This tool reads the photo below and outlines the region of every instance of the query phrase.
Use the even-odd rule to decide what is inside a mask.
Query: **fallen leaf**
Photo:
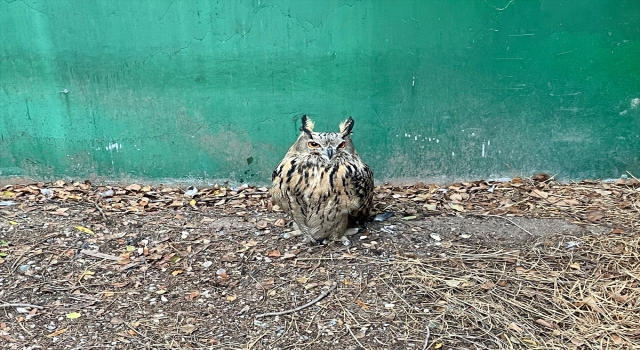
[[[533,197],[545,199],[549,197],[549,193],[543,191],[537,190],[539,189],[535,189],[530,192],[530,195]]]
[[[182,207],[184,204],[182,200],[177,200],[173,201],[170,205],[169,203],[168,207]]]
[[[80,317],[82,315],[78,312],[73,312],[66,315],[66,317],[70,319],[76,319]]]
[[[558,327],[554,324],[556,323],[545,321],[547,320],[540,319],[536,319],[535,322],[536,323],[545,327],[552,329],[556,329]]]
[[[131,191],[136,191],[134,192],[140,191],[142,187],[140,185],[136,184],[133,184],[128,186],[124,189]]]
[[[54,337],[59,335],[67,331],[68,328],[65,328],[57,330],[52,333],[48,334],[47,337]]]
[[[626,303],[629,297],[629,295],[622,295],[618,293],[615,293],[611,295],[612,298],[618,302],[622,303]]]
[[[308,283],[309,279],[308,277],[299,277],[301,278],[297,278],[296,281],[302,284]]]
[[[190,334],[194,332],[197,328],[196,326],[191,324],[187,324],[180,327],[180,329],[182,332],[186,334]]]
[[[443,282],[449,286],[454,288],[459,286],[461,283],[461,281],[459,280],[446,280]]]
[[[579,307],[586,305],[595,312],[602,313],[604,312],[598,307],[597,302],[595,298],[591,296],[583,298],[581,301],[576,302],[575,305]]]
[[[448,203],[448,206],[452,209],[460,212],[464,212],[465,210],[463,206],[459,204],[452,203]]]
[[[525,331],[514,322],[511,322],[507,328],[515,331],[519,333],[523,333]]]
[[[619,345],[623,343],[623,342],[622,338],[618,335],[614,333],[614,334],[611,335],[612,340],[614,344]]]
[[[613,230],[612,228],[611,234],[623,234],[626,232],[623,229],[619,228],[614,228]]]
[[[537,346],[538,344],[534,340],[527,338],[522,338],[521,340],[522,342],[533,346]]]
[[[184,270],[176,270],[171,273],[174,276],[176,276],[184,272],[182,271]]]
[[[604,212],[600,211],[594,211],[587,214],[586,219],[591,222],[596,222],[603,218],[605,214]]]
[[[186,299],[189,301],[191,301],[198,297],[200,294],[201,293],[197,290],[196,290],[187,295]]]
[[[368,305],[363,302],[359,300],[355,300],[355,303],[359,305],[361,308],[366,309],[364,310],[371,308]]]
[[[577,263],[570,264],[569,267],[576,270],[580,270],[580,264],[576,262]]]
[[[267,255],[269,257],[280,257],[281,255],[281,253],[277,250],[272,250],[274,251],[269,251]]]
[[[405,216],[407,217],[403,217],[402,220],[413,220],[417,218],[417,216]]]
[[[437,203],[426,203],[428,204],[424,204],[423,207],[424,208],[427,210],[432,211],[436,211],[437,209]]]
[[[227,295],[226,298],[227,301],[231,302],[237,299],[237,296],[235,295]]]
[[[487,281],[487,282],[480,284],[479,287],[483,289],[488,291],[494,288],[496,286],[491,281]]]
[[[284,219],[279,219],[274,222],[274,226],[279,227],[284,227],[286,223]]]

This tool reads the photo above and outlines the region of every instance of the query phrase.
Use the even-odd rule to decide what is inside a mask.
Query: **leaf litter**
[[[283,233],[292,229],[290,220],[270,200],[266,188],[213,186],[209,188],[152,185],[96,186],[88,182],[66,182],[17,184],[0,187],[0,200],[9,204],[0,208],[0,333],[4,349],[19,349],[29,346],[64,348],[113,347],[151,349],[242,349],[333,348],[360,349],[438,348],[545,349],[638,348],[640,252],[640,187],[636,178],[610,183],[591,181],[561,184],[546,175],[502,181],[478,181],[441,186],[421,183],[410,186],[382,185],[375,188],[375,214],[380,214],[349,247],[341,244],[307,245],[296,239],[282,240]]]

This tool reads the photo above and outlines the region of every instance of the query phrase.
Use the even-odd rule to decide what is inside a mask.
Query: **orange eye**
[[[313,148],[317,148],[321,146],[317,143],[313,141],[309,141],[308,143],[308,147]]]
[[[346,144],[344,141],[342,142],[338,145],[338,148],[343,148],[347,145]]]

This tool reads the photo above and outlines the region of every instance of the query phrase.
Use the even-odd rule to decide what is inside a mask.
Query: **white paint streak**
[[[116,142],[117,143],[112,143],[106,146],[105,149],[109,151],[115,150],[118,151],[122,148],[122,146],[121,144]]]
[[[482,147],[482,157],[485,157],[485,145],[483,142]]]

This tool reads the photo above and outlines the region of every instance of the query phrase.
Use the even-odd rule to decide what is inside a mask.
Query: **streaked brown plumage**
[[[271,194],[275,203],[293,218],[298,230],[294,235],[302,234],[305,241],[321,241],[326,239],[341,240],[348,244],[348,240],[344,236],[350,222],[357,223],[367,218],[372,207],[373,187],[373,173],[367,165],[362,162],[355,150],[350,136],[354,123],[351,117],[340,124],[340,131],[336,133],[319,133],[313,131],[313,123],[307,116],[303,116],[300,135],[273,172]]]
[[[287,213],[291,215],[297,227],[292,235],[302,234],[306,242],[330,239],[343,241],[346,245],[349,242],[345,235],[350,223],[362,223],[369,215],[373,199],[373,173],[357,154],[350,137],[354,122],[350,117],[340,125],[340,131],[336,133],[313,132],[313,122],[306,115],[302,117],[301,134],[273,172],[271,194],[275,203]]]

